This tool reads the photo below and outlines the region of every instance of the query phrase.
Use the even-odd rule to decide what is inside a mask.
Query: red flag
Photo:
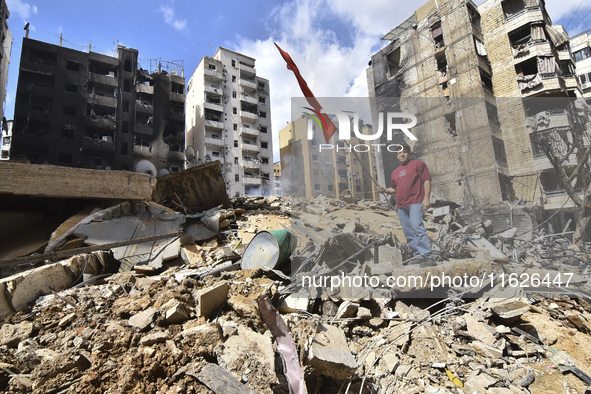
[[[275,43],[275,45],[286,62],[288,70],[292,70],[305,97],[309,104],[313,107],[317,114],[320,114],[323,121],[327,127],[323,127],[323,131],[326,142],[328,142],[337,129],[336,127],[328,115],[321,113],[322,107],[311,91],[303,77],[302,77],[298,68],[288,53],[284,51]]]

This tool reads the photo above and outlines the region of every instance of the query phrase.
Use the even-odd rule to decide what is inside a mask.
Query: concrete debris
[[[491,221],[471,223],[460,217],[456,205],[446,203],[427,216],[427,227],[434,244],[437,266],[423,267],[416,263],[405,242],[395,213],[372,201],[345,202],[322,197],[311,201],[282,198],[242,197],[231,200],[234,208],[218,209],[203,222],[198,211],[183,208],[183,202],[171,194],[161,201],[167,205],[129,203],[94,216],[82,215],[68,225],[73,230],[60,241],[87,242],[97,234],[85,230],[86,239],[78,240],[78,224],[107,226],[126,216],[137,224],[166,222],[166,230],[188,235],[170,260],[163,258],[153,270],[140,269],[120,272],[99,258],[78,256],[29,270],[0,280],[0,392],[214,392],[218,393],[333,392],[401,392],[410,393],[483,392],[509,393],[585,391],[591,371],[591,309],[587,281],[588,245],[574,250],[565,236],[540,232],[523,239],[518,228],[494,229]],[[261,231],[287,229],[297,237],[297,246],[284,270],[241,270],[239,260],[251,239]],[[343,273],[352,277],[374,276],[383,282],[390,276],[440,277],[444,274],[483,278],[483,285],[438,286],[416,283],[397,286],[355,286],[342,283],[302,286],[303,277],[330,278]],[[557,283],[557,273],[572,273],[570,286]],[[522,274],[539,279],[540,286],[526,287]],[[186,227],[201,222],[214,236],[201,238],[205,230]],[[498,284],[501,273],[506,274],[504,287]],[[269,302],[263,309],[259,303],[263,298]],[[294,373],[296,365],[302,366],[301,373]]]

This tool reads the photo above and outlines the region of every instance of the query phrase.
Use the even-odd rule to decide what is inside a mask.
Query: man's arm
[[[378,192],[383,193],[389,194],[390,195],[394,195],[396,194],[396,190],[395,189],[391,187],[387,188],[385,188],[380,185],[378,185],[377,188]]]
[[[426,211],[431,205],[430,201],[431,191],[431,180],[428,180],[424,182],[424,189],[425,195],[424,199],[422,203],[424,211]]]

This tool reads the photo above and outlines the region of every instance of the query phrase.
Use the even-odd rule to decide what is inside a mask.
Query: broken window
[[[259,100],[258,98],[259,103],[264,103],[266,102],[266,98],[263,96],[259,96]]]
[[[400,71],[401,67],[400,48],[397,48],[392,51],[386,55],[387,67],[387,74],[388,78],[392,78]]]
[[[220,152],[216,151],[212,151],[212,157],[218,157],[219,159],[220,155]]]
[[[63,114],[67,116],[75,116],[76,114],[76,108],[71,106],[64,106],[63,109]]]
[[[506,0],[501,3],[502,5],[503,10],[505,18],[506,19],[508,19],[515,15],[519,14],[520,12],[524,11],[525,7],[524,2],[523,0]]]
[[[231,63],[232,67],[236,67],[236,61],[235,60],[231,60]]]
[[[234,106],[232,110],[233,114],[237,114],[237,108],[235,107]]]
[[[184,94],[184,85],[179,83],[173,82],[171,82],[171,92],[174,93],[180,94]]]
[[[75,131],[75,130],[72,126],[72,128],[65,126],[61,131],[61,137],[63,138],[70,139],[74,139]]]
[[[133,71],[131,69],[131,62],[128,58],[126,61],[125,59],[124,66],[124,70],[128,72],[129,72]]]
[[[267,131],[267,127],[260,126],[259,129],[261,133],[265,133],[266,135]]]
[[[315,191],[320,192],[321,190],[320,184],[316,183],[315,183],[314,187]]]
[[[29,53],[29,61],[41,64],[52,65],[57,63],[57,53],[53,53],[46,51],[38,49],[34,49],[32,48]]]
[[[573,53],[576,62],[577,62],[581,61],[590,57],[591,57],[591,49],[590,47],[586,47]]]
[[[455,112],[454,112],[450,114],[446,114],[445,117],[447,124],[447,130],[451,135],[455,137],[457,136],[456,125],[456,116]]]
[[[131,84],[129,80],[124,80],[124,90],[125,92],[129,92],[131,89]]]
[[[431,27],[431,31],[435,44],[435,48],[438,49],[444,47],[445,45],[443,37],[442,27],[440,22]]]
[[[267,115],[265,111],[259,111],[259,117],[264,118],[266,118],[266,114]]]
[[[78,72],[80,68],[80,63],[68,60],[67,63],[66,68],[67,66],[67,70],[74,71]]]
[[[232,98],[237,98],[237,93],[238,92],[234,91],[232,93]]]
[[[77,86],[76,84],[72,84],[66,83],[65,87],[65,91],[71,93],[77,93]]]
[[[444,51],[440,52],[435,55],[436,64],[436,68],[439,73],[441,77],[443,77],[447,76],[447,60]]]
[[[468,5],[468,10],[470,19],[473,26],[480,32],[481,30],[481,17],[477,10],[473,7],[470,5]]]
[[[232,75],[232,82],[236,82],[236,76],[234,75]]]
[[[269,158],[265,157],[261,157],[261,164],[269,164]]]
[[[234,140],[234,147],[238,147],[238,140]]]
[[[234,160],[234,164],[238,165],[239,164],[239,160],[238,157],[235,157]]]
[[[481,70],[480,69],[480,74],[482,85],[485,88],[491,90],[489,91],[493,91],[492,77],[488,74]]]
[[[503,140],[500,139],[494,136],[493,135],[492,139],[495,158],[496,161],[503,164],[507,164],[506,154]]]
[[[212,63],[208,64],[208,68],[211,70],[216,70],[216,65],[214,64],[210,64]]]
[[[261,82],[258,82],[258,89],[261,90],[265,90],[266,86],[265,83]]]
[[[500,126],[500,122],[499,120],[497,107],[493,104],[487,101],[485,101],[486,111],[487,111],[487,115],[489,122],[497,126]]]
[[[235,182],[239,182],[239,174],[235,174]]]
[[[261,148],[266,149],[268,148],[268,142],[261,142]]]
[[[487,53],[484,43],[477,38],[475,36],[474,39],[477,55],[486,58],[488,54]]]
[[[233,130],[236,131],[237,131],[238,126],[235,122],[233,125]]]

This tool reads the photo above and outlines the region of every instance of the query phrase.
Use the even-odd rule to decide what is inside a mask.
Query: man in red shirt
[[[431,245],[423,220],[424,211],[430,207],[431,183],[431,177],[427,166],[423,161],[411,159],[411,148],[406,144],[402,144],[402,149],[396,154],[401,165],[393,171],[391,177],[391,185],[388,189],[378,185],[378,192],[397,196],[397,210],[404,234],[410,247],[422,266],[431,266],[435,264],[432,258]]]

